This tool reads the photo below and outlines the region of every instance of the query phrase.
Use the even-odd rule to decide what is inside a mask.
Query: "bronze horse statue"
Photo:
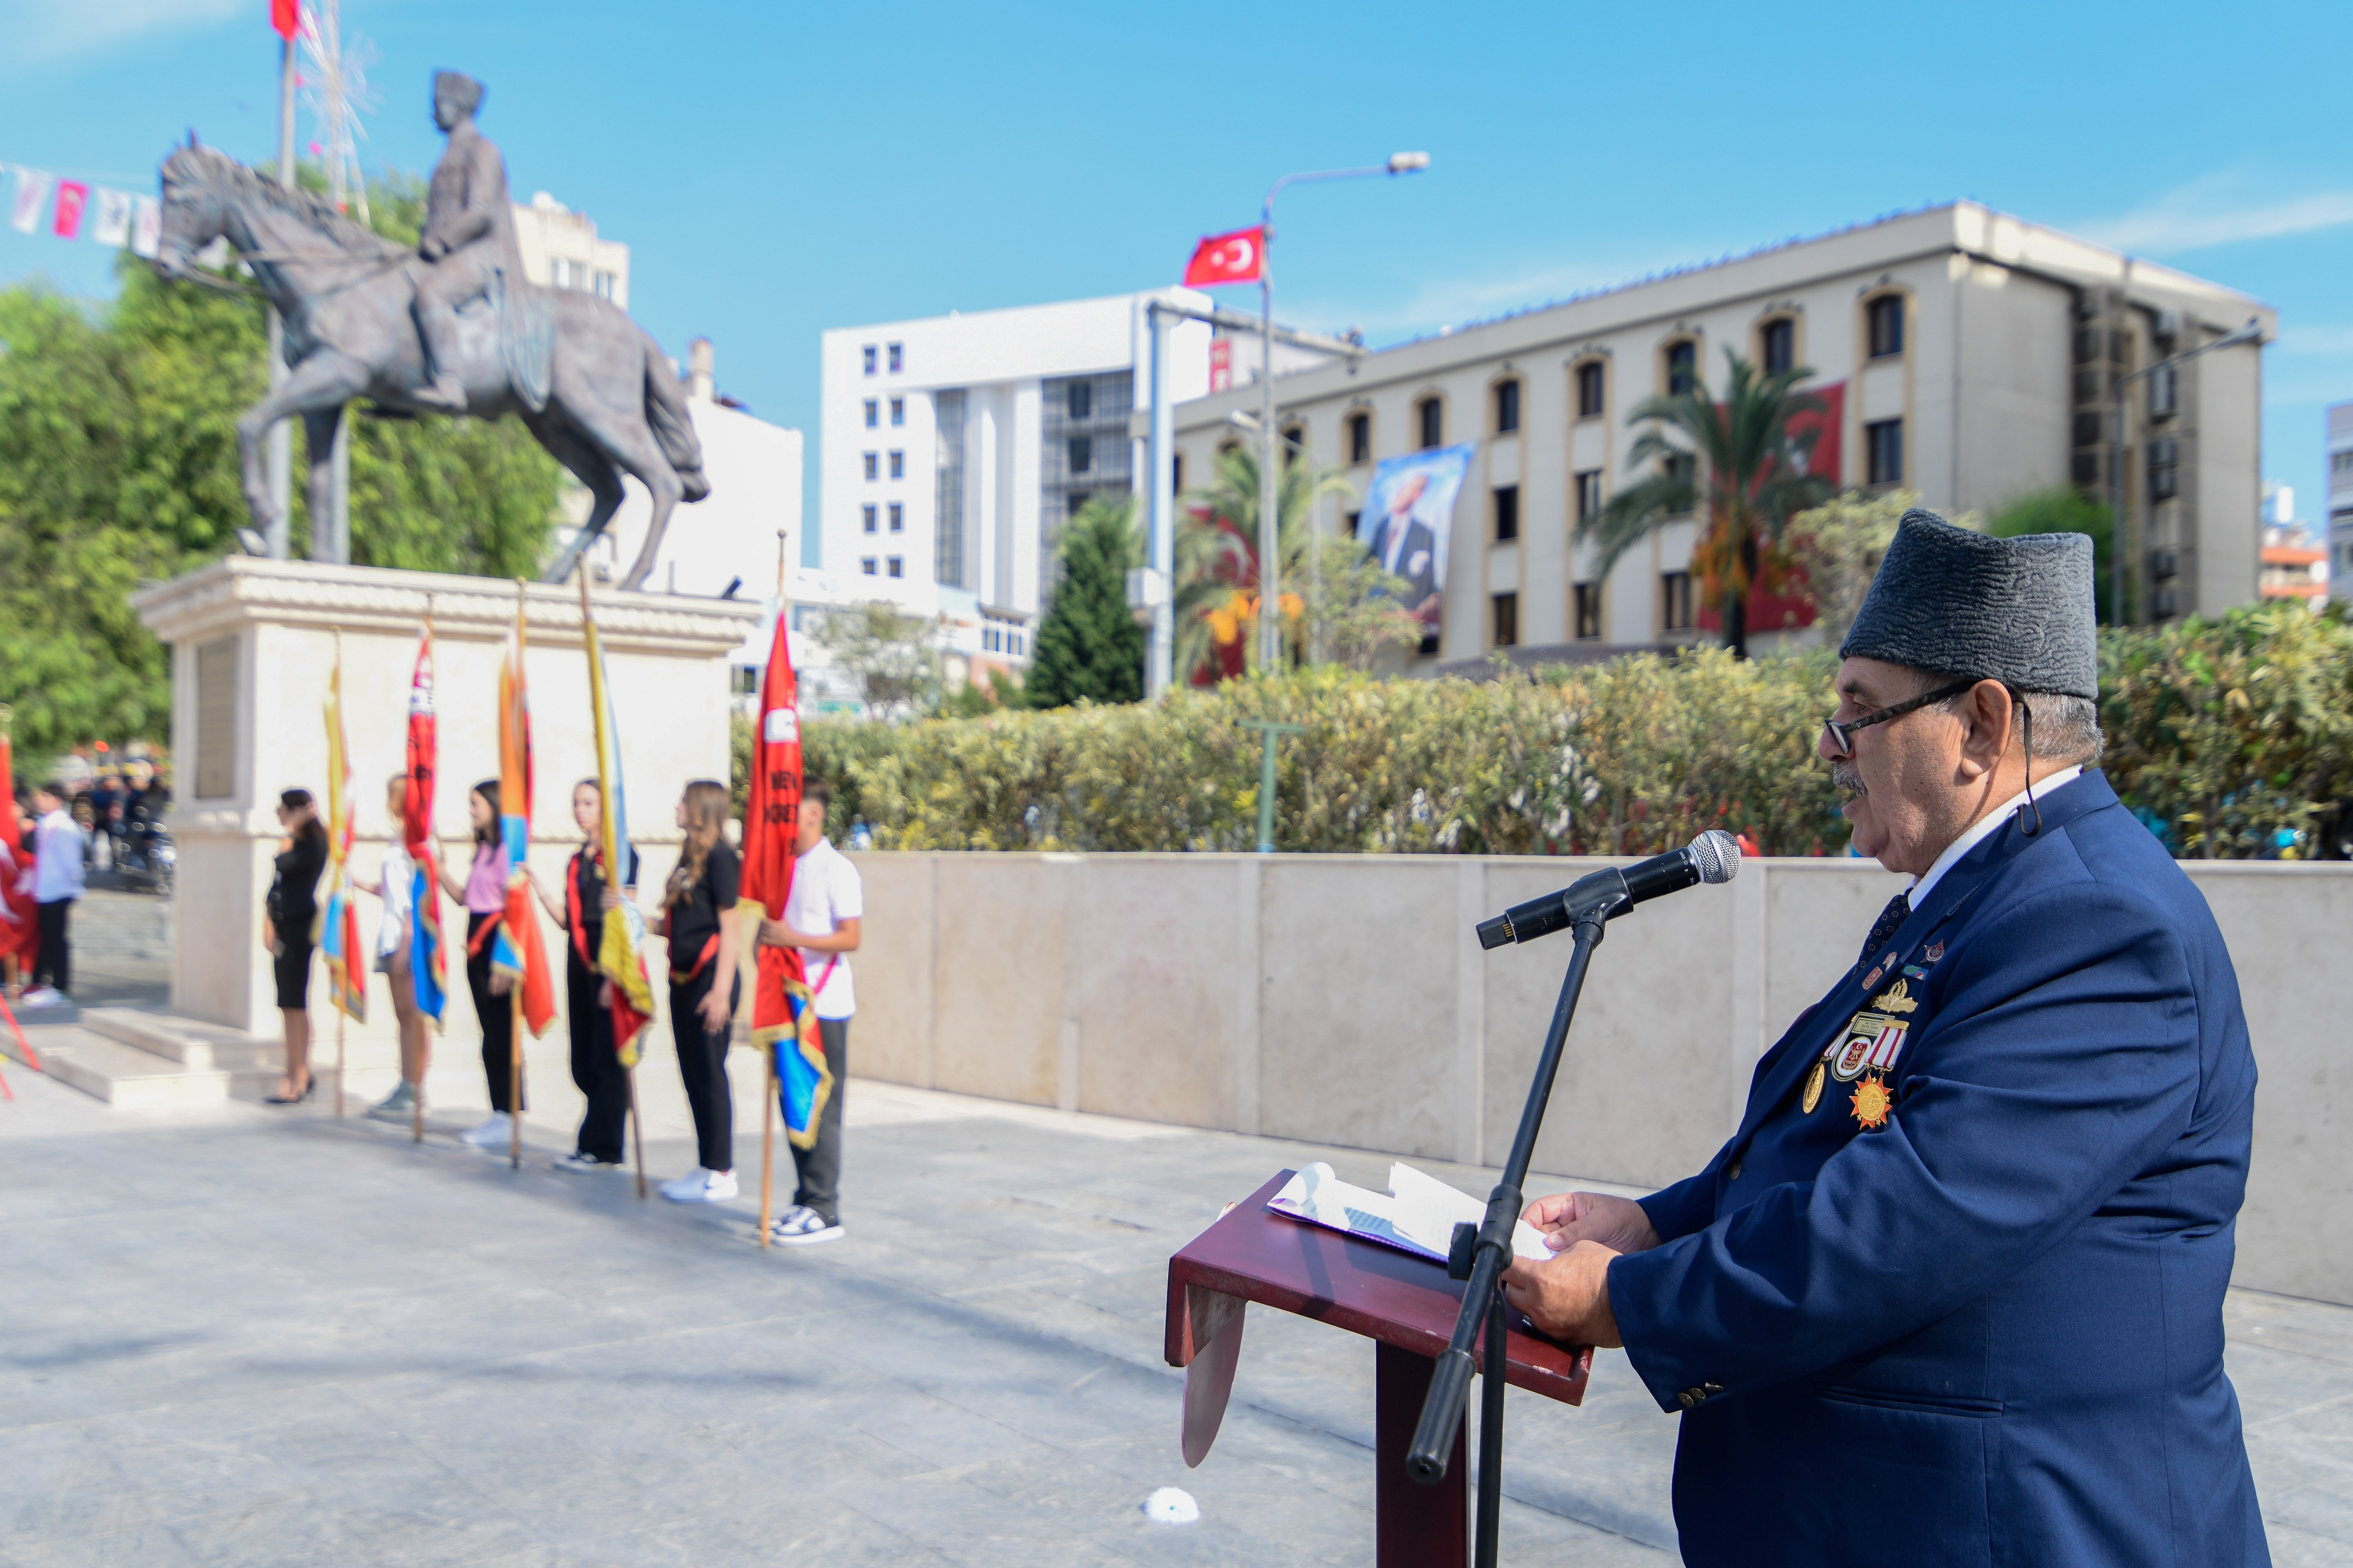
[[[311,516],[329,510],[330,448],[336,420],[350,399],[366,396],[385,415],[414,417],[430,412],[412,395],[429,382],[410,305],[421,263],[415,253],[343,216],[322,199],[285,186],[193,139],[168,157],[162,170],[163,219],[157,268],[164,278],[216,280],[194,262],[195,252],[220,237],[240,256],[283,321],[289,376],[237,421],[244,487],[256,531],[266,534],[276,521],[266,477],[265,435],[280,419],[301,415],[308,435]],[[610,301],[588,293],[542,289],[517,278],[508,287],[527,292],[510,311],[491,299],[461,312],[460,352],[452,369],[464,384],[471,415],[517,414],[541,444],[592,492],[593,507],[580,536],[548,576],[560,582],[619,508],[624,472],[638,478],[653,500],[649,532],[621,585],[638,590],[650,574],[673,508],[708,496],[701,447],[675,374],[655,341]],[[543,330],[519,334],[504,323],[537,319]]]

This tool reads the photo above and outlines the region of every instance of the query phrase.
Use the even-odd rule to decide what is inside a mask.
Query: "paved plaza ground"
[[[800,1252],[757,1250],[751,1201],[714,1209],[638,1203],[626,1176],[584,1181],[545,1169],[566,1129],[538,1123],[522,1173],[454,1144],[455,1115],[422,1147],[372,1123],[238,1103],[167,1117],[119,1113],[10,1064],[18,1100],[0,1107],[0,1243],[8,1329],[0,1353],[0,1561],[10,1564],[521,1563],[1364,1563],[1371,1560],[1371,1354],[1363,1341],[1253,1308],[1234,1407],[1208,1462],[1188,1473],[1176,1452],[1179,1377],[1160,1357],[1166,1257],[1276,1168],[1325,1156],[1347,1178],[1379,1182],[1381,1156],[1082,1117],[853,1081],[845,1241]],[[1513,1562],[1654,1565],[1672,1561],[1666,1489],[1674,1431],[1609,1352],[1581,1411],[1514,1393],[1504,1555]],[[2231,1300],[2232,1358],[2278,1562],[2353,1562],[2353,1311],[2242,1292]],[[1149,1523],[1139,1505],[1163,1485],[1187,1488],[1203,1516],[1189,1527]],[[691,1146],[669,1133],[651,1149],[657,1173],[684,1167]],[[1430,1167],[1476,1190],[1482,1173]]]

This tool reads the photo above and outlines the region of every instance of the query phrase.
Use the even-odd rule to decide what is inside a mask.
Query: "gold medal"
[[[1826,1067],[1824,1062],[1818,1060],[1812,1068],[1805,1083],[1801,1102],[1801,1113],[1810,1114],[1818,1107],[1825,1085]]]
[[[1852,1107],[1860,1128],[1865,1131],[1875,1131],[1886,1125],[1893,1104],[1892,1097],[1883,1080],[1874,1073],[1863,1079],[1852,1098]]]

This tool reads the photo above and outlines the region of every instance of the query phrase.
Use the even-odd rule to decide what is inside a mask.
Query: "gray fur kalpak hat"
[[[1905,512],[1883,562],[1840,650],[1841,657],[1862,657],[1960,679],[1998,679],[2018,692],[2063,694],[2097,700],[2098,671],[2093,541],[2083,533],[2050,533],[1998,539],[1955,526],[1935,512],[1916,508]]]

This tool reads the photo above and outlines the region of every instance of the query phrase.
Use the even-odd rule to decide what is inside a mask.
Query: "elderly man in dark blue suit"
[[[1556,1254],[1511,1268],[1510,1300],[1556,1335],[1620,1345],[1663,1409],[1683,1412],[1673,1489],[1683,1553],[1691,1564],[2158,1564],[2220,1568],[2270,1561],[2223,1354],[2222,1307],[2250,1154],[2255,1070],[2231,960],[2203,899],[2099,775],[2091,542],[2079,534],[1994,540],[1909,512],[1841,652],[1838,704],[1819,747],[1845,791],[1857,847],[1915,879],[1881,915],[1852,969],[1760,1059],[1741,1127],[1702,1173],[1639,1202],[1582,1193],[1543,1198],[1526,1211]]]

